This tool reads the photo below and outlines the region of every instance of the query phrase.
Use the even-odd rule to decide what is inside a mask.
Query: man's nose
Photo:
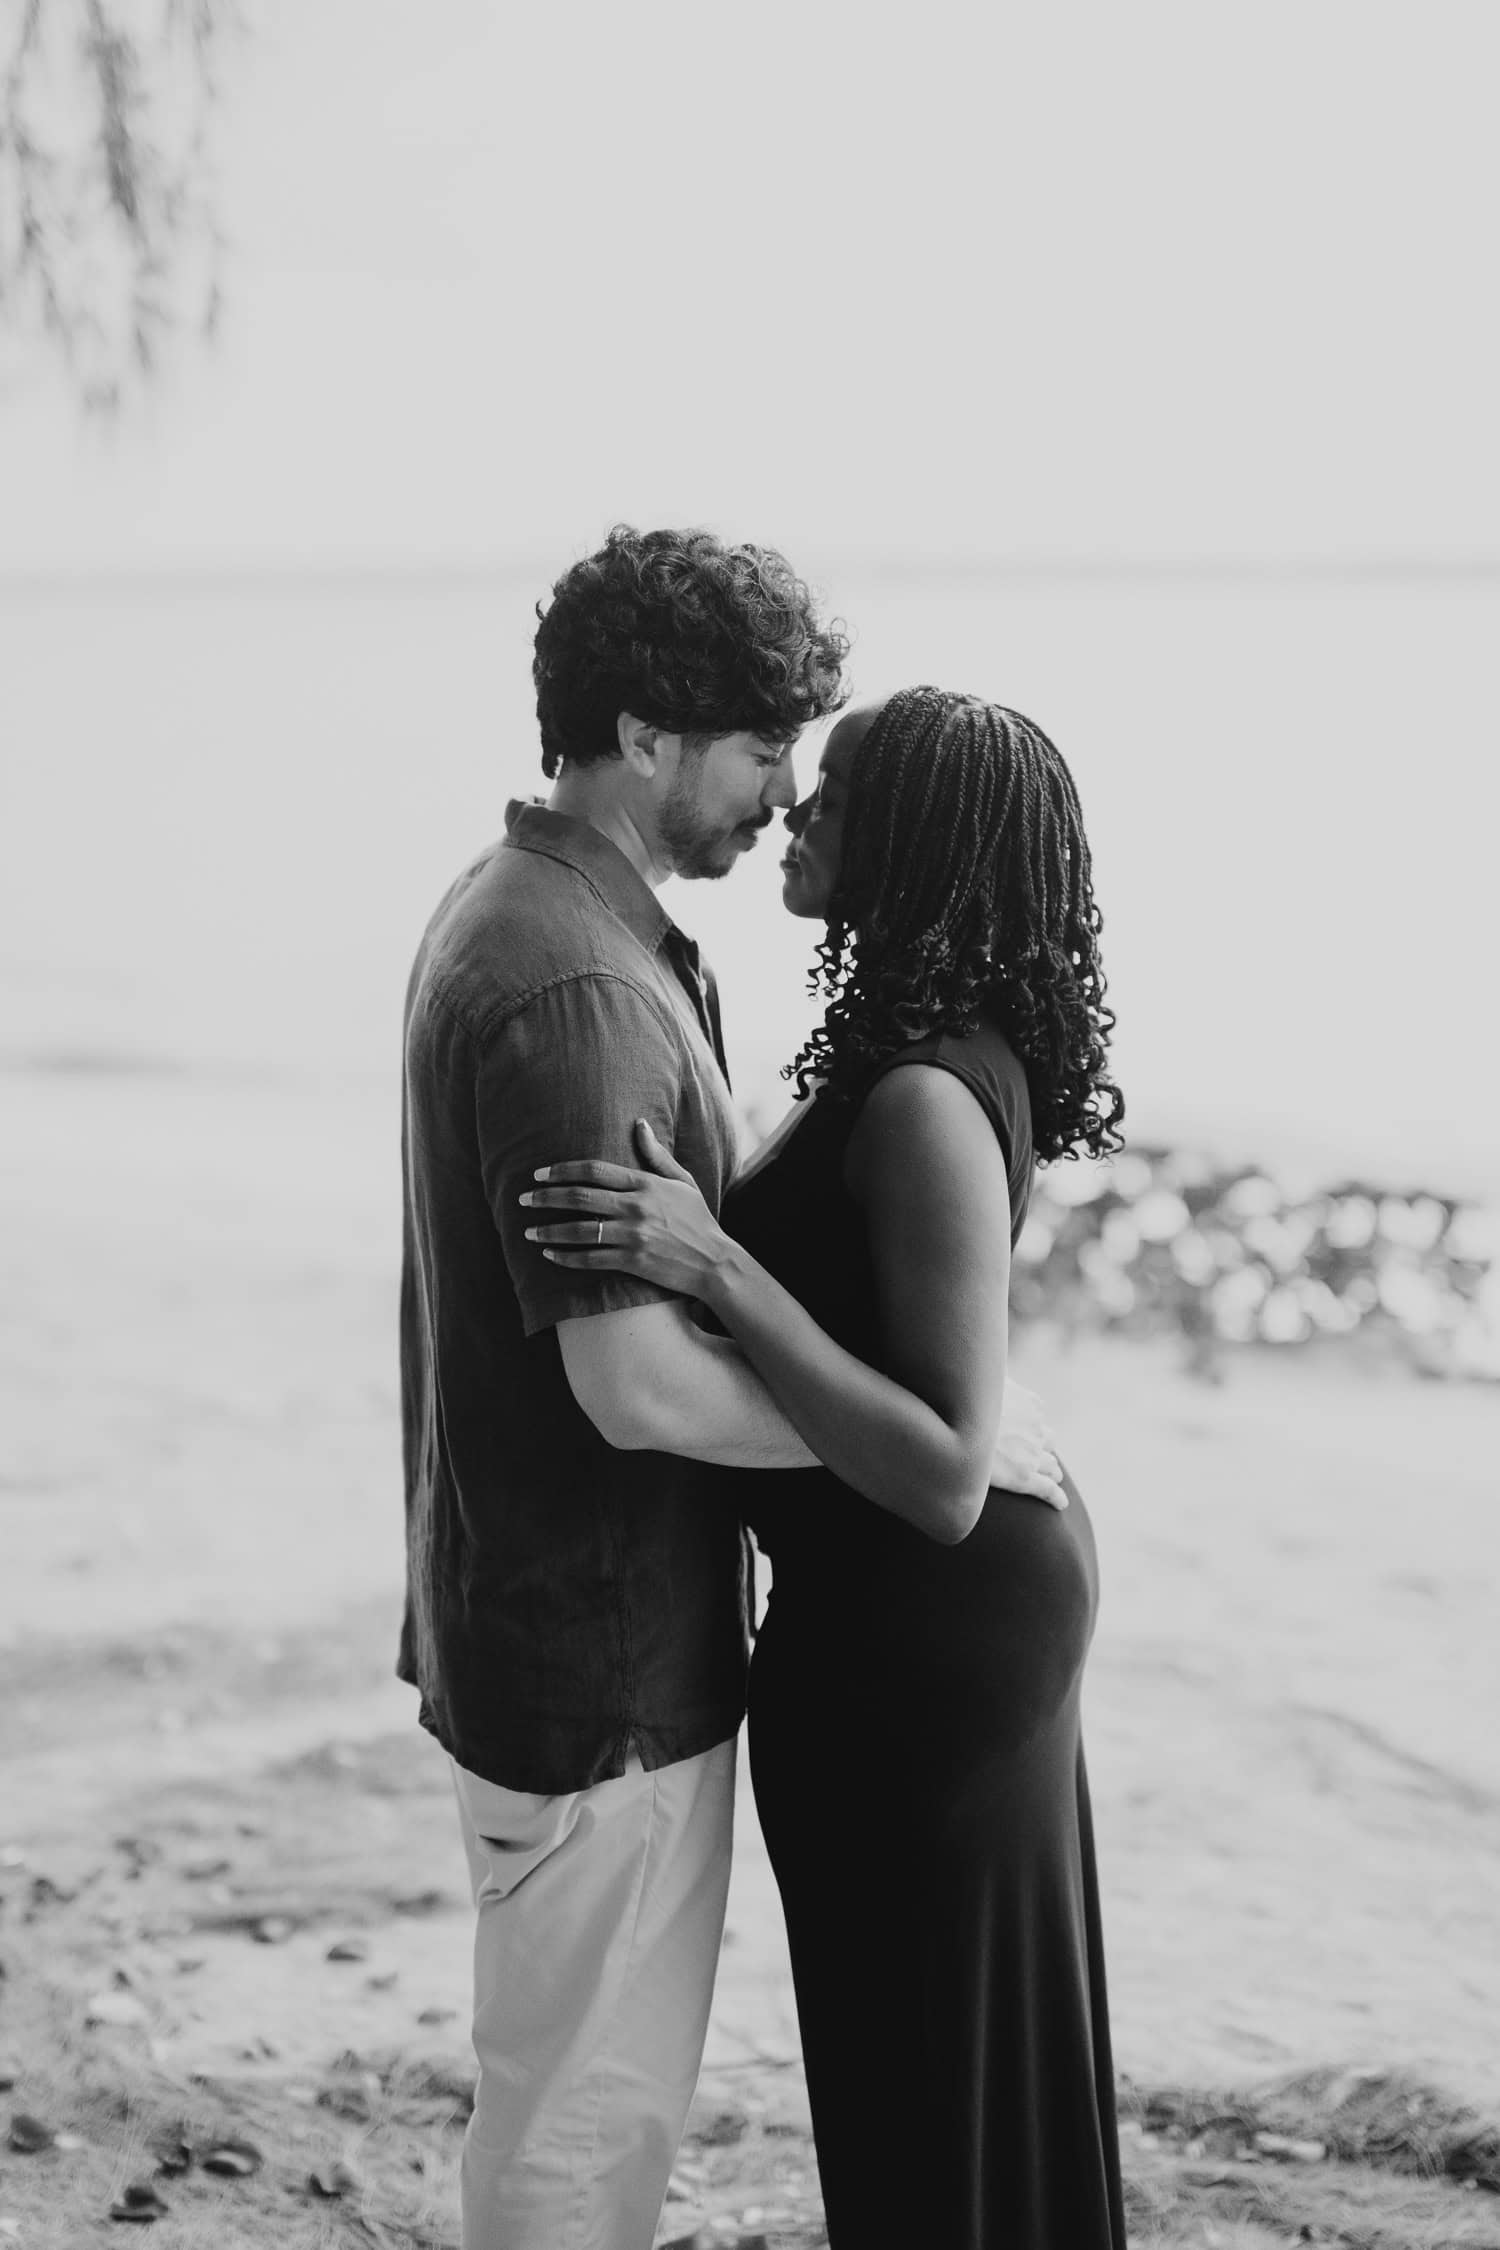
[[[771,808],[777,808],[787,811],[796,804],[797,795],[795,775],[789,751],[776,766],[768,770],[767,779],[761,794],[762,802]]]

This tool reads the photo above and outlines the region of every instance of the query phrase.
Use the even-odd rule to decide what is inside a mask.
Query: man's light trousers
[[[452,1766],[476,1906],[474,2045],[480,2066],[475,2107],[464,2145],[461,2176],[464,2250],[650,2250],[701,2061],[721,1940],[732,1842],[736,1744],[731,1740],[702,1755],[647,1772],[633,1756],[624,1775],[570,1795],[537,1795],[505,1789]]]

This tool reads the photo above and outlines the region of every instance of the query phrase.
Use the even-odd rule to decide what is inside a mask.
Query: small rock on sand
[[[157,2219],[168,2215],[169,2207],[151,2181],[139,2181],[127,2185],[120,2196],[110,2207],[111,2220],[141,2224],[154,2223]]]
[[[331,2200],[360,2192],[364,2184],[361,2174],[350,2163],[340,2160],[316,2169],[308,2175],[309,2191],[322,2198]]]
[[[260,2170],[264,2160],[261,2151],[252,2143],[244,2141],[227,2141],[215,2145],[202,2158],[203,2169],[220,2176],[246,2178],[251,2176]]]
[[[9,2134],[9,2147],[17,2153],[36,2154],[51,2149],[55,2144],[55,2133],[45,2122],[27,2112],[17,2112],[12,2118]]]

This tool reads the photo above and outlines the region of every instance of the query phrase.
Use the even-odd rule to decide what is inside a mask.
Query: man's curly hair
[[[638,532],[617,524],[601,550],[576,564],[556,582],[549,606],[539,605],[533,669],[545,775],[554,779],[562,763],[588,765],[620,754],[616,723],[622,710],[664,730],[699,740],[745,730],[772,744],[790,743],[804,726],[837,710],[846,699],[840,673],[850,645],[840,629],[821,626],[810,591],[778,552],[750,545],[727,547],[705,530]]]
[[[841,868],[809,989],[828,998],[826,1016],[786,1070],[804,1096],[810,1079],[822,1079],[833,1098],[857,1098],[874,1064],[902,1046],[941,1031],[964,1036],[987,1014],[1001,1026],[1024,1066],[1031,1099],[1034,1147],[1039,1160],[1112,1153],[1122,1145],[1123,1096],[1104,1072],[1115,1014],[1107,1005],[1098,938],[1102,925],[1076,788],[1060,754],[1040,729],[1016,711],[921,685],[895,694],[882,706],[860,745],[851,773]]]

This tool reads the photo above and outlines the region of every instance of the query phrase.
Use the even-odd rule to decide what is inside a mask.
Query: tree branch
[[[211,129],[222,52],[244,26],[234,0],[26,0],[8,59],[0,72],[0,327],[10,365],[23,365],[40,350],[60,358],[86,407],[111,411],[160,368],[169,339],[182,335],[213,336],[221,315],[224,242],[218,221]]]

